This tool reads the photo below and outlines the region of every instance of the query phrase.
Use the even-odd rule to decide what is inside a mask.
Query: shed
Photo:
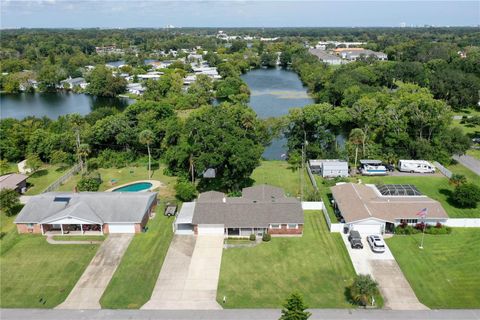
[[[322,160],[309,160],[309,165],[312,172],[319,174],[324,178],[345,177],[349,176],[348,162],[342,160],[334,159],[324,159]]]

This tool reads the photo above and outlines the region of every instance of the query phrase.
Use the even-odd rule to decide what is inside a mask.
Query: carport
[[[173,230],[175,234],[182,235],[192,235],[194,232],[192,223],[193,215],[195,207],[196,202],[185,202],[182,206],[173,224]]]

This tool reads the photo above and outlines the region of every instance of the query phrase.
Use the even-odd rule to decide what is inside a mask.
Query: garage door
[[[133,224],[109,224],[109,233],[135,233],[135,225]]]
[[[362,234],[366,235],[373,234],[381,234],[382,229],[382,225],[380,224],[366,224],[364,225],[354,225],[353,229],[357,231]]]
[[[190,235],[194,233],[193,230],[193,226],[190,224],[176,224],[175,233],[181,235]]]
[[[224,225],[216,225],[210,224],[212,225],[202,224],[204,225],[200,224],[202,225],[198,225],[198,235],[224,235]]]

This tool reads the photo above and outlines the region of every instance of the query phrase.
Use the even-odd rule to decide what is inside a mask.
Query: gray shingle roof
[[[20,183],[28,178],[29,177],[23,174],[12,173],[6,175],[0,176],[0,190],[7,188],[10,189],[16,189],[19,183]]]
[[[96,192],[64,193],[52,192],[33,196],[23,208],[16,219],[14,223],[39,223],[43,221],[50,221],[56,217],[60,218],[66,216],[76,217],[84,220],[107,223],[140,223],[149,207],[156,200],[157,193],[147,192]]]
[[[218,192],[209,192],[206,196],[202,193],[199,197],[194,209],[193,224],[224,224],[226,228],[253,227],[261,227],[265,228],[272,223],[293,223],[304,224],[304,219],[301,204],[296,198],[285,197],[282,189],[266,185],[261,185],[243,189],[243,197],[227,197],[223,202],[223,194]]]

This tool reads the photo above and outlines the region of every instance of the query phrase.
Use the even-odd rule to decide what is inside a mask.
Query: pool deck
[[[164,184],[161,182],[157,180],[136,180],[138,181],[134,181],[120,185],[115,186],[105,191],[106,192],[112,192],[117,189],[128,186],[133,184],[142,183],[150,183],[153,185],[148,189],[146,189],[141,191],[137,191],[137,192],[141,192],[152,191],[161,187],[164,187]]]

